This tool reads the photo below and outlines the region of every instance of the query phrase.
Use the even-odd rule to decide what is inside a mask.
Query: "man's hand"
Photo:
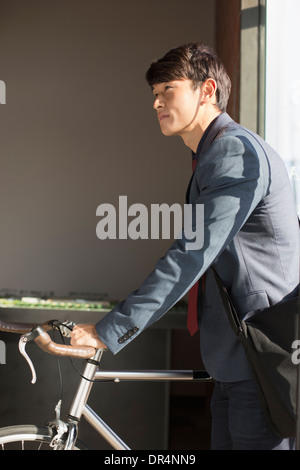
[[[86,324],[75,325],[71,334],[71,346],[90,346],[99,349],[106,348],[106,346],[101,340],[97,334],[96,330],[94,325]]]

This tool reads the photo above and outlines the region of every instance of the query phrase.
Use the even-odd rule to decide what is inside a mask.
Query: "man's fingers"
[[[76,325],[73,329],[73,330],[71,334],[71,345],[75,346],[76,345],[83,345],[83,343],[82,341],[87,334],[87,333],[80,325]]]
[[[76,325],[73,329],[71,336],[71,346],[91,346],[97,348],[107,348],[104,344],[100,339],[96,332],[94,325],[85,324],[81,325]]]

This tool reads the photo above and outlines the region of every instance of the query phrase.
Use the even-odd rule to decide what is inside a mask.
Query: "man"
[[[193,230],[204,230],[204,243],[201,249],[187,249],[188,240],[183,235],[175,241],[138,290],[132,293],[96,325],[80,325],[74,328],[72,344],[100,347],[106,346],[115,354],[164,314],[213,266],[226,287],[241,318],[256,310],[272,305],[295,294],[299,281],[299,233],[296,211],[288,177],[282,160],[260,137],[237,124],[225,113],[231,85],[223,65],[212,50],[198,43],[192,43],[169,51],[163,58],[153,63],[147,73],[147,80],[154,93],[154,105],[162,133],[167,136],[179,135],[191,150],[195,167],[188,189],[187,200],[195,208],[197,204],[204,204],[204,221],[199,225],[193,217]],[[243,349],[232,331],[219,299],[216,286],[208,273],[205,292],[198,291],[198,318],[200,326],[202,359],[207,370],[216,381],[212,403],[212,449],[289,449],[289,440],[283,440],[274,435],[266,422]]]

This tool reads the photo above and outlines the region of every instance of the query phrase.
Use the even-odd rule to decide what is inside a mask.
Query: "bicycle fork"
[[[116,450],[131,450],[94,411],[86,404],[91,390],[97,369],[103,353],[103,350],[98,350],[93,358],[87,360],[87,363],[83,373],[83,377],[80,382],[68,415],[68,437],[65,446],[65,450],[73,450],[77,438],[78,430],[78,424],[82,416],[83,416],[90,425]]]

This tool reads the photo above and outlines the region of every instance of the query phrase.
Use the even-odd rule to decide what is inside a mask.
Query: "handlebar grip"
[[[32,329],[36,327],[38,325],[35,323],[20,323],[8,322],[4,322],[0,319],[0,331],[2,331],[8,333],[16,333],[22,335],[29,333]],[[46,330],[50,330],[51,326],[47,324],[45,324],[41,326]]]
[[[4,322],[0,320],[0,331],[13,333],[20,334],[25,334],[30,332],[33,328],[37,326],[37,324],[24,323]],[[41,326],[46,330],[51,328],[51,326],[47,324],[45,324]]]
[[[95,348],[82,346],[83,347],[76,347],[65,345],[58,344],[52,341],[49,335],[45,331],[41,331],[38,337],[34,339],[35,343],[43,350],[48,353],[54,355],[59,356],[78,357],[76,358],[88,359],[94,356],[96,352]]]

